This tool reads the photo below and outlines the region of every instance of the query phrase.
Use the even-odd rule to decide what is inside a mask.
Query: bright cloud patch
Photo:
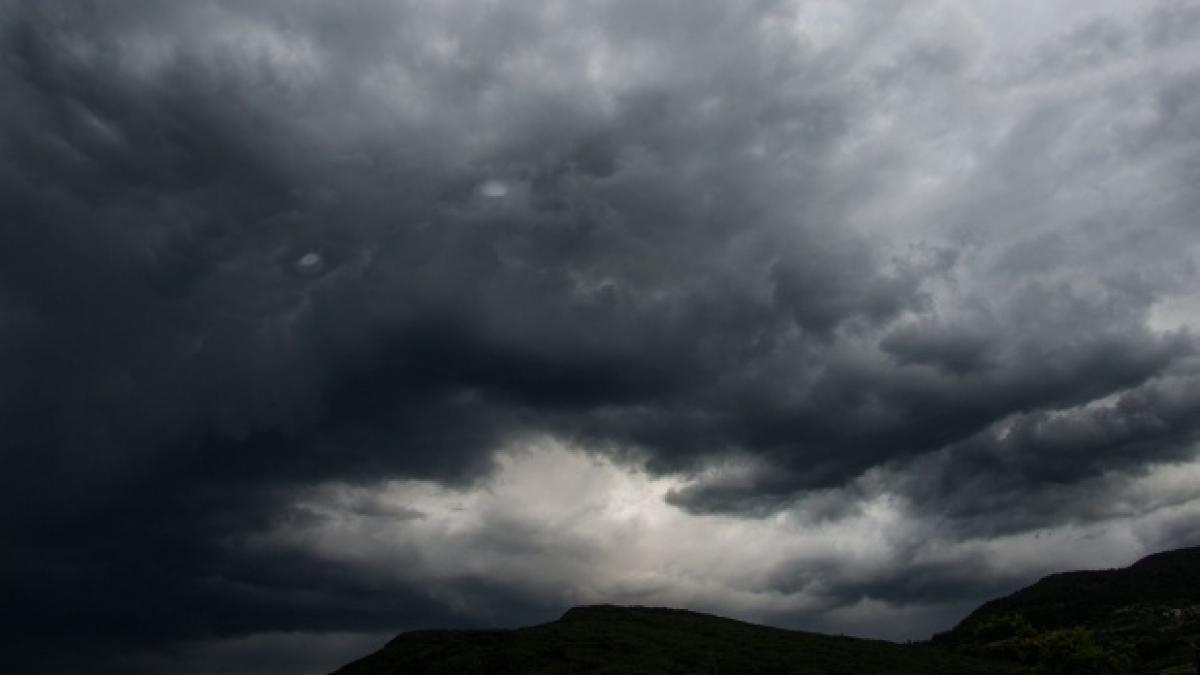
[[[855,485],[854,508],[830,517],[815,516],[846,495],[811,495],[766,518],[692,514],[668,503],[669,494],[686,486],[684,479],[657,477],[547,437],[501,451],[494,472],[470,487],[451,488],[424,481],[399,480],[370,485],[327,484],[308,491],[294,503],[286,523],[252,539],[251,547],[293,552],[342,565],[382,587],[422,588],[463,615],[486,624],[497,613],[486,588],[494,585],[533,599],[552,613],[573,605],[612,602],[696,607],[733,616],[810,628],[859,632],[898,639],[927,637],[973,600],[938,591],[940,587],[990,587],[1021,583],[1060,569],[1120,566],[1178,537],[1176,529],[1200,515],[1200,463],[1164,465],[1136,478],[1113,478],[1087,486],[1125,496],[1102,519],[1087,523],[1067,523],[998,538],[960,539],[907,507],[905,499],[887,491],[886,480],[876,475]],[[888,587],[914,569],[921,578],[904,594]]]

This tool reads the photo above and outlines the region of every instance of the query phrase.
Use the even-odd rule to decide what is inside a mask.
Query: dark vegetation
[[[875,673],[927,675],[971,673],[1026,673],[1030,675],[1181,674],[1197,672],[1195,646],[1200,640],[1200,551],[1199,547],[1155,554],[1125,569],[1055,574],[1007,597],[987,602],[951,630],[926,643],[902,645],[889,642],[776,629],[688,611],[662,608],[600,606],[572,608],[559,620],[539,626],[503,631],[420,631],[401,634],[380,651],[338,670],[337,675],[520,673],[790,673],[820,675]]]
[[[1200,546],[1154,554],[1124,569],[1071,572],[1051,575],[1011,595],[985,603],[952,630],[934,637],[933,644],[951,651],[1024,664],[1044,673],[1197,673],[1195,648],[1200,644]]]
[[[946,655],[930,647],[908,646],[882,641],[783,630],[688,611],[662,608],[596,606],[572,608],[557,622],[509,631],[422,631],[402,634],[379,652],[339,670],[337,675],[372,675],[410,673],[468,674],[483,673],[642,673],[735,674],[800,673],[818,675],[855,675],[861,673],[888,673],[922,675],[1013,672],[1007,668],[991,666],[966,655]]]

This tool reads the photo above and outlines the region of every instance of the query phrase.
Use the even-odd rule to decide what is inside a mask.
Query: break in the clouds
[[[1200,388],[1195,331],[1200,320],[1200,6],[1193,2],[1018,3],[632,2],[196,2],[27,2],[0,0],[0,533],[0,626],[31,672],[296,672],[297,653],[318,672],[405,627],[512,624],[549,618],[575,602],[683,605],[788,626],[914,638],[947,626],[978,600],[1059,568],[1124,564],[1147,550],[1196,542]]]

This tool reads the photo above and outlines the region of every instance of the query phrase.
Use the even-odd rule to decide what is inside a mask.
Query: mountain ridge
[[[795,673],[803,675],[841,675],[882,672],[898,675],[937,675],[941,673],[1025,673],[1041,675],[1168,674],[1200,673],[1200,557],[1200,546],[1150,554],[1125,568],[1057,572],[1013,593],[984,603],[951,629],[923,642],[907,644],[770,627],[685,609],[604,604],[570,607],[555,621],[517,629],[462,631],[431,630],[403,632],[378,651],[337,670],[334,675],[395,675],[401,673]]]
[[[986,602],[966,617],[959,625],[941,635],[961,630],[983,616],[1018,606],[1035,628],[1056,628],[1071,625],[1077,614],[1090,613],[1079,617],[1079,622],[1085,622],[1101,609],[1114,609],[1132,603],[1159,602],[1173,605],[1200,603],[1200,546],[1158,552],[1148,555],[1123,568],[1058,572],[1043,577],[1036,582],[1012,593]],[[1028,607],[1037,603],[1050,603],[1052,608]]]

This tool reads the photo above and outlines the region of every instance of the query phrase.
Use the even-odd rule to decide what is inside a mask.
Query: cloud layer
[[[168,644],[206,664],[194,645],[209,639],[232,660],[245,639],[282,649],[284,632],[376,635],[405,626],[513,623],[552,616],[564,602],[609,600],[678,603],[793,625],[883,633],[894,615],[932,631],[977,599],[1062,565],[1119,564],[1147,549],[1195,541],[1186,523],[1196,496],[1198,274],[1200,10],[1193,2],[1103,3],[1086,12],[985,2],[973,10],[942,2],[844,10],[813,2],[362,2],[349,9],[315,2],[77,3],[0,1],[0,186],[0,471],[4,633],[44,652],[116,645],[154,664]]]

